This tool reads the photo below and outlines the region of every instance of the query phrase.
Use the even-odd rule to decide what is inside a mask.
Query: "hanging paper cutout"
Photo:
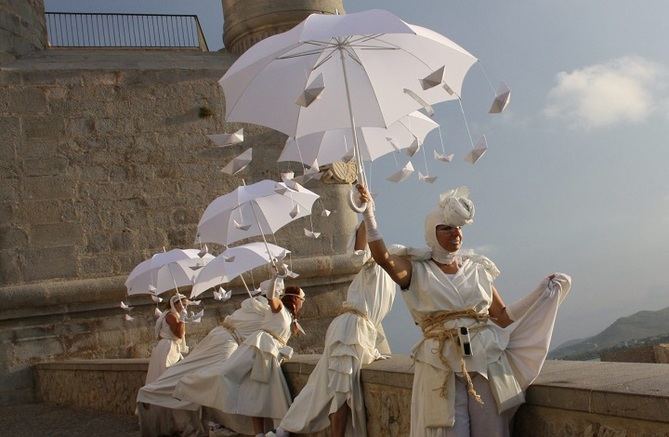
[[[485,135],[483,135],[476,145],[473,150],[469,152],[465,158],[465,160],[471,164],[475,164],[478,160],[484,156],[488,149],[487,142]]]
[[[419,170],[418,174],[418,178],[420,182],[421,181],[432,184],[437,178],[437,176],[435,176],[423,175]]]
[[[433,107],[424,100],[413,91],[405,88],[403,91],[412,98],[418,103],[422,106],[428,116],[432,117],[434,115],[434,111]]]
[[[414,172],[414,168],[411,162],[408,162],[402,169],[394,173],[386,178],[387,181],[398,183],[403,181],[407,179]]]
[[[231,175],[235,175],[244,170],[249,164],[252,160],[252,148],[249,148],[241,154],[234,158],[225,166],[219,171]]]
[[[423,79],[419,79],[423,90],[426,90],[437,86],[444,81],[445,70],[445,66],[443,66],[431,73]]]
[[[454,158],[454,154],[441,154],[434,150],[434,158],[437,160],[448,163],[448,162],[452,162],[453,158]]]
[[[500,113],[504,111],[510,102],[510,98],[511,90],[506,84],[502,82],[499,87],[495,98],[488,113]]]
[[[241,143],[244,141],[244,132],[243,128],[231,134],[218,134],[206,135],[213,143],[219,147],[224,147]]]
[[[319,76],[314,79],[297,99],[296,104],[305,107],[309,106],[323,94],[324,88],[323,76],[320,73]]]

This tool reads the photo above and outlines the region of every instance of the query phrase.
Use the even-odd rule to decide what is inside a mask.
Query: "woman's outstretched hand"
[[[369,192],[365,186],[361,184],[357,184],[356,187],[360,195],[360,201],[363,203],[369,203],[371,200],[371,196]]]

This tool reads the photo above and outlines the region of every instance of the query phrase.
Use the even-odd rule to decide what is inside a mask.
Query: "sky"
[[[485,133],[489,147],[488,153],[474,166],[462,160],[470,148],[459,106],[449,103],[437,105],[434,119],[443,126],[445,148],[456,156],[450,164],[429,160],[428,169],[439,178],[432,186],[413,179],[394,185],[383,178],[397,170],[393,158],[377,160],[371,167],[372,190],[379,194],[376,203],[380,227],[386,241],[416,246],[423,245],[423,218],[443,191],[462,184],[470,187],[476,206],[475,223],[464,229],[464,245],[490,257],[503,272],[495,284],[508,304],[532,290],[543,277],[557,270],[573,276],[573,292],[561,307],[554,333],[553,347],[571,339],[593,336],[618,318],[642,310],[654,310],[669,306],[669,284],[666,273],[669,261],[669,146],[669,53],[667,49],[669,2],[662,0],[629,1],[617,0],[518,0],[511,2],[472,0],[360,0],[344,2],[348,13],[383,7],[410,23],[427,27],[452,39],[477,57],[485,71],[475,65],[467,76],[462,93],[463,105],[474,140]],[[85,1],[47,0],[47,11],[179,13],[198,14],[211,50],[221,48],[223,20],[220,0]],[[407,353],[418,336],[399,296],[384,325],[395,352]],[[495,88],[502,80],[512,89],[511,103],[503,115],[486,114],[494,96],[486,75]],[[438,134],[427,136],[425,150],[441,149]],[[421,158],[413,162],[420,171],[425,167]]]

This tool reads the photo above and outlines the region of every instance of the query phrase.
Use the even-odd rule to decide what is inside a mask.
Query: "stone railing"
[[[518,436],[657,437],[669,435],[669,366],[657,364],[608,363],[559,361],[548,361],[539,377],[527,392],[527,402],[519,410],[515,417],[514,434]],[[39,399],[48,402],[96,409],[124,414],[132,414],[136,392],[143,383],[147,365],[147,360],[91,360],[38,364],[35,368],[37,394]],[[411,360],[407,356],[396,355],[390,360],[376,362],[363,370],[362,379],[368,419],[368,435],[373,436],[408,436],[410,418],[409,414],[413,373]],[[283,365],[291,390],[295,393],[302,388],[318,359],[319,355],[299,355]]]

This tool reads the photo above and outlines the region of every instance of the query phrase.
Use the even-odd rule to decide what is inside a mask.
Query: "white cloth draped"
[[[159,339],[152,351],[150,359],[145,383],[148,384],[156,380],[169,367],[173,365],[183,358],[182,354],[188,352],[185,335],[181,338],[177,337],[172,331],[165,318],[169,311],[161,315],[157,320],[155,326],[156,335]]]
[[[481,329],[471,333],[472,357],[465,357],[467,370],[478,374],[487,379],[497,404],[497,414],[523,403],[523,391],[538,374],[545,359],[558,307],[570,290],[571,280],[567,275],[557,273],[552,280],[544,280],[535,291],[517,303],[508,306],[515,321],[505,329],[490,321]],[[445,274],[433,261],[412,261],[412,277],[410,286],[402,294],[412,316],[419,325],[424,317],[439,311],[454,311],[472,308],[479,312],[486,312],[492,302],[492,283],[499,272],[493,263],[485,257],[477,255],[461,256],[462,265],[456,274]],[[444,350],[444,357],[448,363],[447,369],[437,355],[438,341],[431,339],[423,339],[413,348],[412,355],[416,366],[412,396],[412,413],[411,436],[416,437],[426,435],[428,429],[431,436],[446,436],[455,423],[455,374],[460,372],[460,354],[458,345],[447,340]],[[476,321],[464,318],[445,322],[445,328],[474,325]],[[440,388],[448,375],[447,398],[440,397]],[[495,407],[486,403],[486,409]]]
[[[291,334],[290,329],[292,317],[284,306],[277,314],[272,312],[267,300],[263,296],[245,300],[247,310],[254,311],[262,321],[260,329],[247,336],[243,342],[228,359],[200,369],[182,377],[175,387],[173,396],[184,401],[216,409],[228,414],[237,415],[236,420],[223,424],[241,434],[254,434],[250,417],[282,418],[288,409],[291,399],[289,390],[280,366],[281,361],[292,356],[292,348],[285,345]]]
[[[324,352],[304,387],[294,401],[280,425],[285,430],[296,433],[311,433],[321,431],[329,426],[329,414],[336,412],[346,401],[351,411],[347,425],[346,435],[351,437],[366,436],[366,423],[364,402],[360,378],[360,371],[362,367],[372,362],[383,354],[390,353],[381,323],[383,319],[390,310],[395,296],[396,285],[382,268],[369,258],[368,251],[358,251],[357,255],[368,261],[354,278],[348,290],[344,308],[351,308],[367,316],[363,317],[352,313],[344,313],[336,317],[331,323],[326,334]]]

